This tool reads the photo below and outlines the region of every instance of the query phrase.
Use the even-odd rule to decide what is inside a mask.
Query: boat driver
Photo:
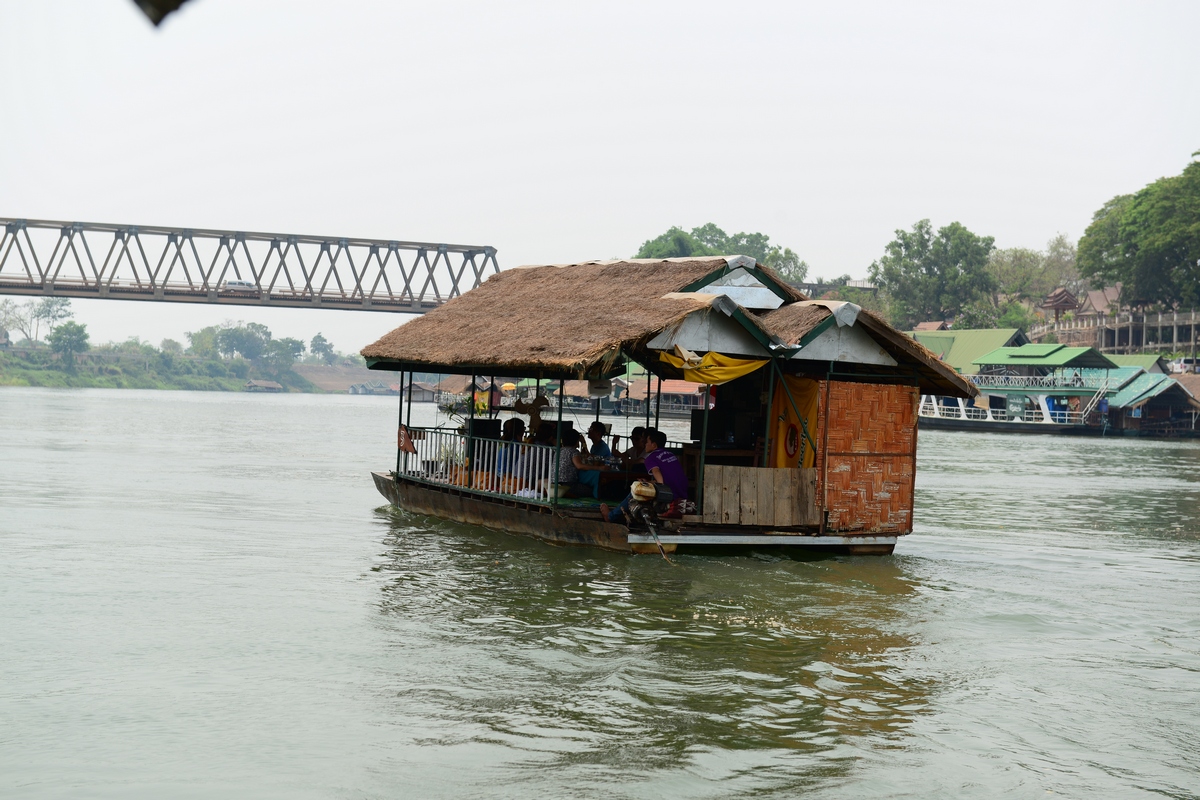
[[[677,507],[687,499],[688,483],[684,467],[676,454],[666,449],[666,434],[657,430],[652,430],[647,434],[645,464],[647,471],[656,484],[664,484],[671,490],[673,497],[672,506]],[[630,493],[618,507],[610,510],[608,506],[602,503],[600,507],[602,518],[609,522],[620,522],[627,519],[627,513],[633,497]]]

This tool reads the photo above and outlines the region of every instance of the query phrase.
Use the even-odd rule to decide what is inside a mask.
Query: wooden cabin
[[[891,553],[897,538],[912,531],[918,398],[923,394],[971,398],[977,391],[923,346],[852,303],[810,300],[751,258],[738,256],[601,262],[512,269],[493,276],[481,286],[388,333],[362,351],[370,369],[529,378],[562,386],[569,380],[603,381],[622,374],[633,361],[664,381],[688,381],[713,399],[693,412],[690,441],[668,443],[684,464],[694,510],[648,531],[603,521],[594,502],[559,497],[554,446],[498,441],[497,426],[472,419],[461,430],[402,428],[395,471],[373,473],[378,488],[392,503],[415,512],[532,535],[552,542],[586,544],[632,552],[736,546],[810,547],[860,553]],[[553,421],[555,409],[545,408],[541,419]]]

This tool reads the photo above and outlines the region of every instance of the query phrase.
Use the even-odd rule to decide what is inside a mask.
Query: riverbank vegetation
[[[20,306],[10,301],[0,301],[0,342],[14,338],[2,335],[9,330],[17,330],[25,337],[0,348],[0,385],[75,388],[120,388],[242,391],[250,379],[279,382],[284,391],[314,392],[322,391],[292,369],[297,363],[361,365],[361,357],[338,354],[320,332],[307,344],[295,338],[275,338],[266,326],[256,323],[227,323],[187,333],[188,345],[166,338],[157,346],[134,337],[124,342],[93,345],[85,325],[73,321],[68,300],[55,301],[49,315],[38,309],[46,300],[30,302]]]

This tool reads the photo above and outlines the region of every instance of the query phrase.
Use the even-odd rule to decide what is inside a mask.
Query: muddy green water
[[[674,567],[659,559],[553,547],[496,532],[390,512],[375,492],[368,473],[392,463],[396,406],[391,398],[0,389],[0,796],[37,798],[680,797],[952,798],[971,797],[1200,797],[1200,445],[924,432],[920,438],[916,531],[887,558],[680,557]]]

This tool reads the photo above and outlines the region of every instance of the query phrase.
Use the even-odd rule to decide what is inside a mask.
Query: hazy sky
[[[293,232],[494,245],[502,266],[626,256],[672,224],[765,232],[809,261],[814,275],[863,277],[895,230],[927,217],[939,226],[955,220],[1008,246],[1040,247],[1058,231],[1077,239],[1103,201],[1183,168],[1200,144],[1200,3],[724,2],[500,3],[194,0],[155,30],[129,0],[0,1],[0,216]],[[382,314],[75,300],[76,313],[99,342],[136,335],[154,342],[230,318],[265,322],[278,336],[324,332],[340,350],[356,350],[406,318]]]

